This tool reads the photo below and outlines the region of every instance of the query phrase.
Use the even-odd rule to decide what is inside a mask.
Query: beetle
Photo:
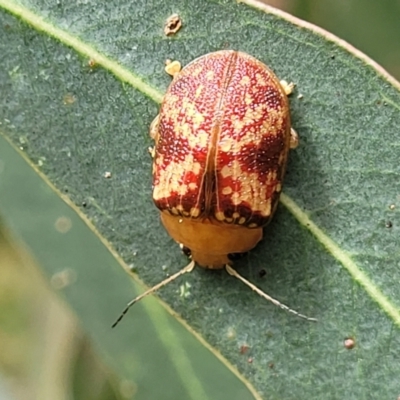
[[[156,140],[153,164],[153,198],[155,205],[159,208],[162,222],[168,232],[175,240],[191,250],[192,259],[201,266],[209,268],[221,268],[231,263],[228,254],[243,253],[252,249],[262,239],[262,228],[271,220],[279,200],[289,147],[297,142],[297,134],[291,129],[288,96],[293,86],[279,80],[269,68],[254,57],[238,51],[224,50],[205,55],[193,61],[175,76],[164,98],[159,115],[151,126],[151,136]]]
[[[192,270],[196,264],[206,268],[215,269],[226,268],[227,272],[243,281],[259,294],[278,305],[302,317],[313,320],[290,309],[269,296],[239,275],[230,265],[237,255],[253,249],[262,238],[264,226],[269,223],[277,207],[286,167],[289,149],[298,146],[298,135],[291,127],[288,96],[293,89],[294,85],[278,79],[271,69],[255,58],[243,52],[231,50],[223,50],[204,55],[194,60],[181,70],[174,73],[173,80],[164,97],[159,114],[151,124],[150,133],[156,144],[151,152],[153,157],[153,200],[160,212],[161,220],[169,235],[183,247],[190,250],[192,261],[189,265],[129,303],[125,311],[139,299],[163,286],[180,275]]]

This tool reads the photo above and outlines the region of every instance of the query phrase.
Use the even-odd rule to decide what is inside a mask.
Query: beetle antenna
[[[132,306],[143,298],[159,289],[177,278],[185,273],[190,272],[194,269],[195,265],[195,261],[191,261],[188,265],[176,273],[172,275],[167,278],[146,291],[129,302],[116,321],[113,323],[112,328],[114,328],[122,319],[128,311],[131,306]]]
[[[308,317],[302,314],[301,314],[285,305],[281,303],[277,300],[268,295],[258,288],[253,284],[241,276],[238,272],[228,265],[225,265],[226,270],[228,274],[237,278],[251,288],[251,289],[264,298],[283,309],[294,314],[299,317],[306,319],[306,320],[316,322],[317,320],[318,319]]]

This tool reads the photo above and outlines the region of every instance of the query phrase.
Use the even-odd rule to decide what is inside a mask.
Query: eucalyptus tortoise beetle
[[[151,124],[150,135],[155,141],[155,148],[151,151],[153,159],[153,201],[160,211],[161,220],[169,235],[184,248],[190,251],[192,262],[184,268],[130,302],[114,326],[134,303],[183,274],[192,270],[196,264],[206,268],[215,269],[226,268],[227,272],[241,280],[259,294],[275,304],[303,318],[314,320],[296,312],[266,294],[238,274],[230,265],[238,254],[245,253],[254,248],[263,237],[263,228],[271,219],[277,207],[282,187],[289,149],[298,146],[298,135],[291,127],[288,97],[294,85],[278,79],[266,65],[246,53],[230,50],[223,50],[204,55],[194,60],[181,70],[178,62],[168,63],[167,68],[173,71],[173,80],[164,97],[159,114]]]
[[[241,52],[224,50],[208,54],[193,61],[176,74],[163,100],[160,113],[151,126],[151,136],[156,140],[153,163],[153,201],[161,212],[161,220],[171,237],[191,250],[192,258],[199,265],[208,268],[221,268],[231,263],[228,254],[249,252],[261,239],[263,227],[271,220],[279,200],[290,145],[297,143],[297,135],[291,128],[288,96],[293,86],[279,80],[268,67],[253,57]]]

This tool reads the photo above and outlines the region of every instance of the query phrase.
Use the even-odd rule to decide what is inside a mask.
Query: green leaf
[[[134,379],[143,390],[157,390],[177,378],[181,385],[175,398],[246,398],[237,379],[219,378],[229,364],[201,367],[209,352],[204,348],[187,357],[186,352],[201,345],[189,334],[178,341],[169,326],[178,327],[181,318],[166,318],[155,300],[147,299],[133,308],[114,332],[108,328],[123,307],[136,293],[119,265],[130,264],[147,285],[153,285],[188,262],[163,230],[151,200],[151,161],[146,148],[152,144],[147,131],[170,80],[163,71],[165,59],[178,59],[184,64],[205,53],[226,47],[246,51],[267,63],[282,78],[297,83],[291,99],[292,122],[301,139],[300,147],[291,153],[281,205],[261,244],[234,268],[269,294],[302,313],[319,319],[317,323],[306,322],[272,305],[223,272],[197,269],[161,290],[159,296],[192,327],[198,340],[203,336],[216,356],[222,355],[265,399],[288,399],[353,398],[394,398],[398,397],[400,304],[400,217],[400,169],[399,165],[400,85],[360,53],[326,33],[286,16],[267,12],[271,9],[230,1],[143,2],[89,2],[76,3],[20,2],[21,6],[6,0],[0,0],[0,5],[16,17],[3,13],[1,43],[0,212],[13,233],[25,242],[48,278],[65,269],[74,269],[78,280],[64,289],[62,294],[78,316],[82,325],[108,363],[122,379]],[[174,37],[163,36],[164,19],[176,11],[182,18],[184,26]],[[153,388],[137,371],[157,364],[160,370],[146,370],[154,383]],[[357,346],[350,351],[343,345],[346,338],[353,337]],[[89,68],[88,59],[94,59],[100,67]],[[153,392],[143,394],[144,398],[161,398]],[[239,351],[244,343],[250,348],[245,355]],[[180,285],[184,285],[187,296],[179,296]],[[162,343],[159,352],[151,350],[155,343]]]

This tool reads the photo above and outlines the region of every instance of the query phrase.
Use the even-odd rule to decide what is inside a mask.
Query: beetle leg
[[[165,72],[174,78],[175,77],[178,75],[182,68],[181,65],[182,64],[178,61],[170,61],[170,59],[168,63],[167,61],[165,68]]]
[[[299,137],[296,131],[292,128],[291,127],[290,136],[290,149],[294,149],[298,146],[299,142]]]
[[[157,143],[158,139],[158,130],[159,126],[160,114],[158,114],[154,119],[151,124],[150,127],[150,131],[149,133],[151,138]]]
[[[158,129],[159,131],[159,126],[160,114],[158,114],[154,119],[150,125],[149,135],[155,142],[156,145],[157,143],[159,138]],[[149,147],[148,150],[152,158],[154,159],[155,155],[155,146],[151,146],[153,147]]]
[[[298,146],[299,142],[299,138],[297,132],[292,128],[291,127],[290,138],[290,149],[294,149]],[[289,83],[285,80],[281,80],[280,83],[286,94],[288,96],[293,92],[295,85],[293,82]]]
[[[149,133],[151,138],[155,141],[155,144],[157,144],[159,138],[158,129],[159,131],[159,126],[160,114],[158,114],[154,119],[151,124]],[[155,146],[153,147],[149,147],[148,150],[152,158],[154,159],[155,155]]]
[[[283,89],[288,96],[293,92],[295,85],[294,83],[288,83],[287,81],[283,80],[281,80],[280,83]]]

